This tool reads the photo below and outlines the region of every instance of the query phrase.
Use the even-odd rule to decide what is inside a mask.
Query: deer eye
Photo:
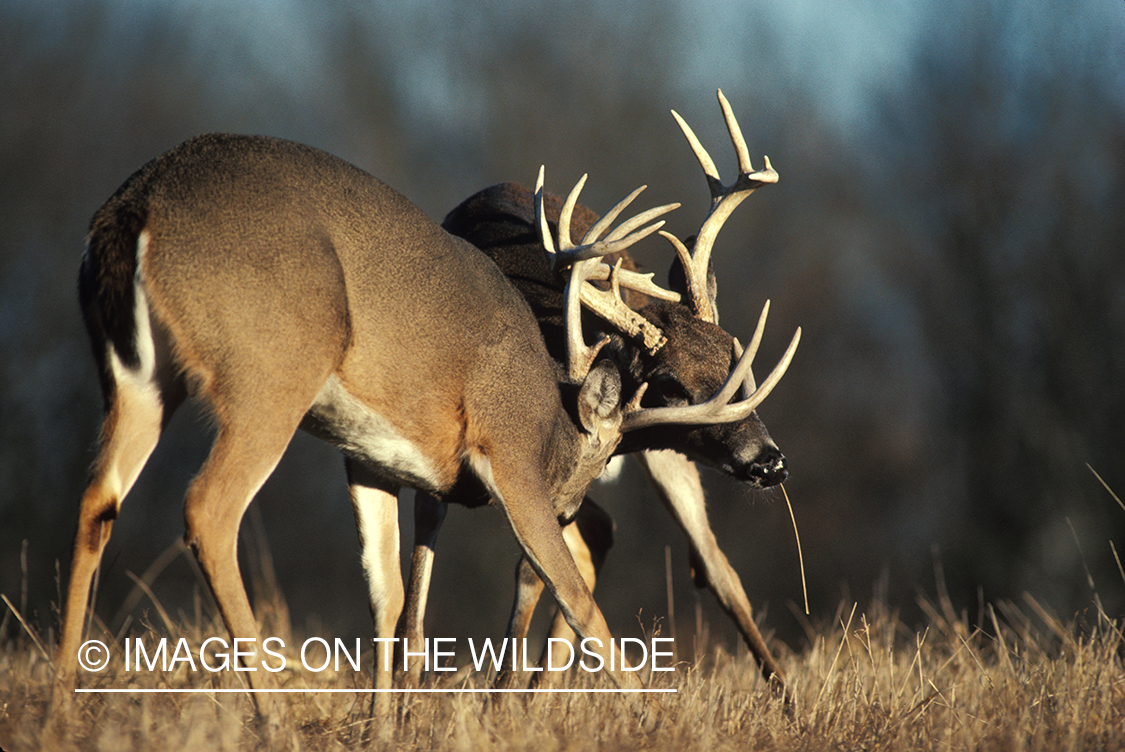
[[[677,381],[670,377],[662,377],[657,379],[652,383],[652,387],[663,405],[672,406],[682,406],[690,404],[690,397],[686,389]]]

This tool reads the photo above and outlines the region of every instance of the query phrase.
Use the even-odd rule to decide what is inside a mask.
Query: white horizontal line
[[[443,689],[432,688],[404,689],[296,689],[278,688],[274,689],[208,688],[76,688],[74,693],[144,693],[151,694],[174,693],[205,693],[209,694],[224,693],[252,694],[259,693],[342,693],[375,694],[382,693],[397,694],[452,693],[459,694],[482,693],[570,693],[611,694],[656,693],[678,693],[677,689],[521,689],[471,689],[465,688]]]

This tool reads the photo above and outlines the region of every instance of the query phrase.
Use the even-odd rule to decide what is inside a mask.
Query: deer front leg
[[[408,644],[415,653],[424,642],[424,618],[434,559],[437,537],[449,506],[427,493],[419,491],[415,494],[414,511],[414,546],[404,609],[396,636],[395,667],[396,675],[400,675],[402,648]],[[415,660],[410,663],[406,672],[402,675],[404,682],[413,687],[420,685],[422,662]]]
[[[517,564],[515,574],[516,592],[505,636],[514,645],[523,645],[522,640],[526,638],[535,609],[544,588],[544,582],[535,571],[526,556],[521,555]],[[505,689],[514,687],[522,673],[504,667],[498,671],[494,684],[496,688]]]
[[[587,496],[573,520],[562,528],[562,535],[588,588],[592,592],[609,549],[613,546],[614,522],[611,516]],[[517,595],[509,628],[510,636],[518,639],[526,637],[535,607],[544,585],[525,557],[521,557],[517,577]],[[550,640],[563,640],[573,643],[575,634],[556,607],[552,621],[550,631],[544,645],[537,665],[546,667]],[[511,684],[514,678],[507,672],[502,678],[506,684]],[[548,679],[554,674],[536,674],[536,678],[543,676]]]
[[[609,550],[614,542],[614,522],[613,517],[587,496],[575,517],[562,531],[564,540],[572,554],[586,584],[591,592],[595,589],[596,581]],[[572,640],[574,635],[560,613],[556,611],[548,638]],[[545,651],[541,663],[545,658]]]
[[[634,455],[645,470],[658,494],[686,535],[693,552],[693,562],[702,565],[704,572],[694,572],[696,583],[705,582],[723,608],[734,621],[771,687],[788,698],[784,673],[772,655],[753,618],[752,609],[739,577],[719,547],[707,518],[704,496],[697,468],[688,458],[673,450],[644,451]]]
[[[544,587],[541,580],[525,556],[521,556],[517,574],[518,589],[526,589],[526,593],[518,591],[513,613],[512,626],[519,626],[519,633],[511,635],[517,639],[525,638],[527,634],[536,603]],[[593,591],[596,583],[597,572],[604,558],[595,562],[580,529],[580,522],[576,519],[561,528],[562,536],[588,590]],[[545,641],[536,666],[546,669],[532,674],[531,686],[552,686],[555,675],[550,662],[552,640],[563,640],[575,647],[575,632],[567,623],[560,609],[556,606],[548,636]],[[498,679],[498,684],[508,685],[512,684],[512,672]],[[585,509],[587,504],[595,506],[587,499],[581,508]],[[517,618],[516,609],[521,611]]]
[[[587,649],[595,651],[604,662],[602,667],[619,687],[632,689],[641,687],[637,675],[620,670],[621,656],[613,642],[605,619],[587,587],[563,538],[550,498],[542,481],[535,477],[535,468],[523,468],[503,474],[485,458],[474,458],[472,463],[478,475],[492,493],[494,499],[504,512],[524,554],[558,604],[568,624],[583,639],[591,639]]]
[[[359,461],[349,458],[346,462],[349,489],[362,549],[362,563],[369,590],[369,600],[374,626],[375,648],[375,672],[374,683],[376,689],[391,689],[393,682],[393,668],[388,661],[390,640],[394,637],[396,625],[403,608],[404,594],[400,568],[397,487],[381,480]],[[376,693],[372,709],[384,715],[389,709],[388,694]]]

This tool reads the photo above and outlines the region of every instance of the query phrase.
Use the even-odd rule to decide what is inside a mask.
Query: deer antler
[[[623,432],[660,424],[714,424],[740,421],[747,417],[768,395],[784,375],[795,352],[800,339],[801,331],[798,327],[788,347],[777,365],[760,386],[755,389],[750,369],[762,337],[769,308],[768,300],[761,313],[757,327],[747,349],[739,355],[738,362],[718,391],[706,402],[685,406],[634,409],[626,414],[621,428]],[[741,387],[746,397],[731,404],[732,398]],[[740,348],[736,344],[736,353]]]
[[[624,249],[663,227],[663,220],[638,230],[640,226],[680,205],[676,203],[652,209],[622,223],[602,240],[597,240],[645,187],[636,189],[598,220],[577,246],[570,239],[570,219],[587,176],[583,176],[567,198],[560,213],[558,251],[549,229],[544,208],[544,170],[541,166],[535,190],[537,220],[545,249],[556,271],[570,266],[570,277],[566,287],[566,310],[569,377],[576,382],[584,378],[601,348],[609,341],[606,335],[592,347],[586,345],[581,331],[580,312],[582,304],[630,336],[641,338],[653,354],[666,342],[662,331],[623,302],[620,295],[621,285],[664,300],[679,301],[679,295],[654,285],[650,275],[622,270],[620,260],[612,269],[599,258]],[[733,348],[738,361],[719,390],[708,401],[690,406],[640,408],[640,400],[648,385],[643,383],[625,408],[622,432],[660,424],[713,424],[742,421],[768,396],[787,370],[800,340],[801,328],[797,329],[782,358],[759,387],[750,370],[763,334],[769,308],[767,300],[750,343],[744,352],[736,339]],[[778,180],[767,158],[765,171],[753,172],[743,138],[728,104],[720,91],[719,96],[742,171],[731,187],[722,187],[711,159],[689,127],[676,115],[708,178],[713,204],[698,234],[694,255],[671,234],[660,231],[674,246],[686,270],[697,315],[713,323],[716,318],[706,291],[707,265],[713,241],[726,218],[742,200],[760,185]],[[588,283],[592,280],[609,280],[610,290],[602,290]],[[740,390],[742,399],[731,401]]]
[[[692,130],[679,114],[673,110],[672,114],[682,130],[706,177],[711,196],[711,206],[697,234],[693,249],[689,252],[681,241],[669,233],[661,231],[661,235],[672,244],[684,267],[690,293],[697,317],[717,324],[717,314],[707,293],[707,277],[709,261],[714,241],[725,220],[741,202],[760,186],[777,182],[778,174],[772,167],[768,157],[764,157],[765,168],[759,171],[753,169],[745,141],[731,107],[720,89],[717,94],[731,140],[738,158],[740,173],[730,186],[723,185],[713,161]]]
[[[545,213],[542,209],[542,190],[545,167],[541,167],[536,186],[536,213],[545,249],[552,262],[553,271],[558,272],[578,262],[598,258],[624,250],[664,226],[664,220],[638,230],[641,225],[681,206],[677,203],[652,208],[624,222],[603,240],[597,240],[612,224],[620,214],[647,186],[639,187],[617,203],[590,228],[577,246],[571,239],[570,221],[579,196],[588,176],[584,174],[568,195],[561,210],[558,223],[559,239],[557,250],[548,228]]]
[[[581,329],[581,308],[582,304],[629,336],[642,339],[649,352],[657,351],[666,341],[662,331],[623,302],[620,295],[621,286],[674,302],[679,296],[656,285],[651,280],[652,274],[639,274],[620,269],[620,262],[611,269],[600,261],[601,257],[623,250],[663,227],[663,220],[644,227],[645,223],[676,208],[680,204],[670,204],[653,208],[622,223],[603,239],[599,240],[621,213],[645,187],[640,187],[621,200],[593,225],[576,246],[571,239],[570,219],[587,176],[582,177],[568,196],[560,212],[557,250],[548,225],[544,205],[544,168],[541,167],[535,188],[536,214],[544,247],[556,272],[570,266],[570,276],[566,288],[566,324],[568,344],[568,375],[574,382],[584,378],[601,348],[609,340],[607,335],[592,347],[586,346]],[[599,290],[589,280],[609,280],[610,290]]]

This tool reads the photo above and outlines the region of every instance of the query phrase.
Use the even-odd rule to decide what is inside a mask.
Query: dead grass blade
[[[1114,556],[1120,574],[1122,578],[1123,583],[1125,583],[1125,570],[1122,566],[1121,560],[1115,547],[1112,541],[1110,541],[1110,546]]]
[[[1098,473],[1087,462],[1087,467],[1115,501],[1125,510],[1125,502],[1122,501]]]
[[[1040,618],[1048,628],[1060,641],[1063,646],[1068,647],[1072,646],[1074,642],[1074,638],[1066,628],[1060,623],[1058,619],[1043,606],[1029,593],[1026,592],[1022,595],[1024,600]]]
[[[803,554],[800,542],[799,534],[792,506],[789,498],[785,489],[784,484],[780,486],[787,505],[793,526],[798,553],[805,612],[806,615],[810,614],[804,565],[803,560]]]
[[[48,651],[37,634],[31,628],[22,615],[11,602],[6,595],[0,594],[0,597],[24,629],[44,658],[53,665],[53,662]]]
[[[114,623],[121,624],[128,618],[143,596],[147,596],[152,599],[150,587],[164,570],[179,556],[188,554],[190,550],[181,537],[177,539],[168,547],[152,562],[141,576],[140,579],[145,585],[144,589],[139,586],[133,588],[127,596],[114,619]]]
[[[177,632],[174,627],[170,617],[149,586],[144,580],[130,571],[125,572],[134,582],[137,588],[141,589],[154,605],[169,636],[175,636]]]
[[[841,640],[813,706],[814,712],[818,708],[830,681],[832,680],[838,660],[843,648],[848,641],[848,636],[851,624],[858,604],[853,604],[847,623],[843,625],[843,634]]]

